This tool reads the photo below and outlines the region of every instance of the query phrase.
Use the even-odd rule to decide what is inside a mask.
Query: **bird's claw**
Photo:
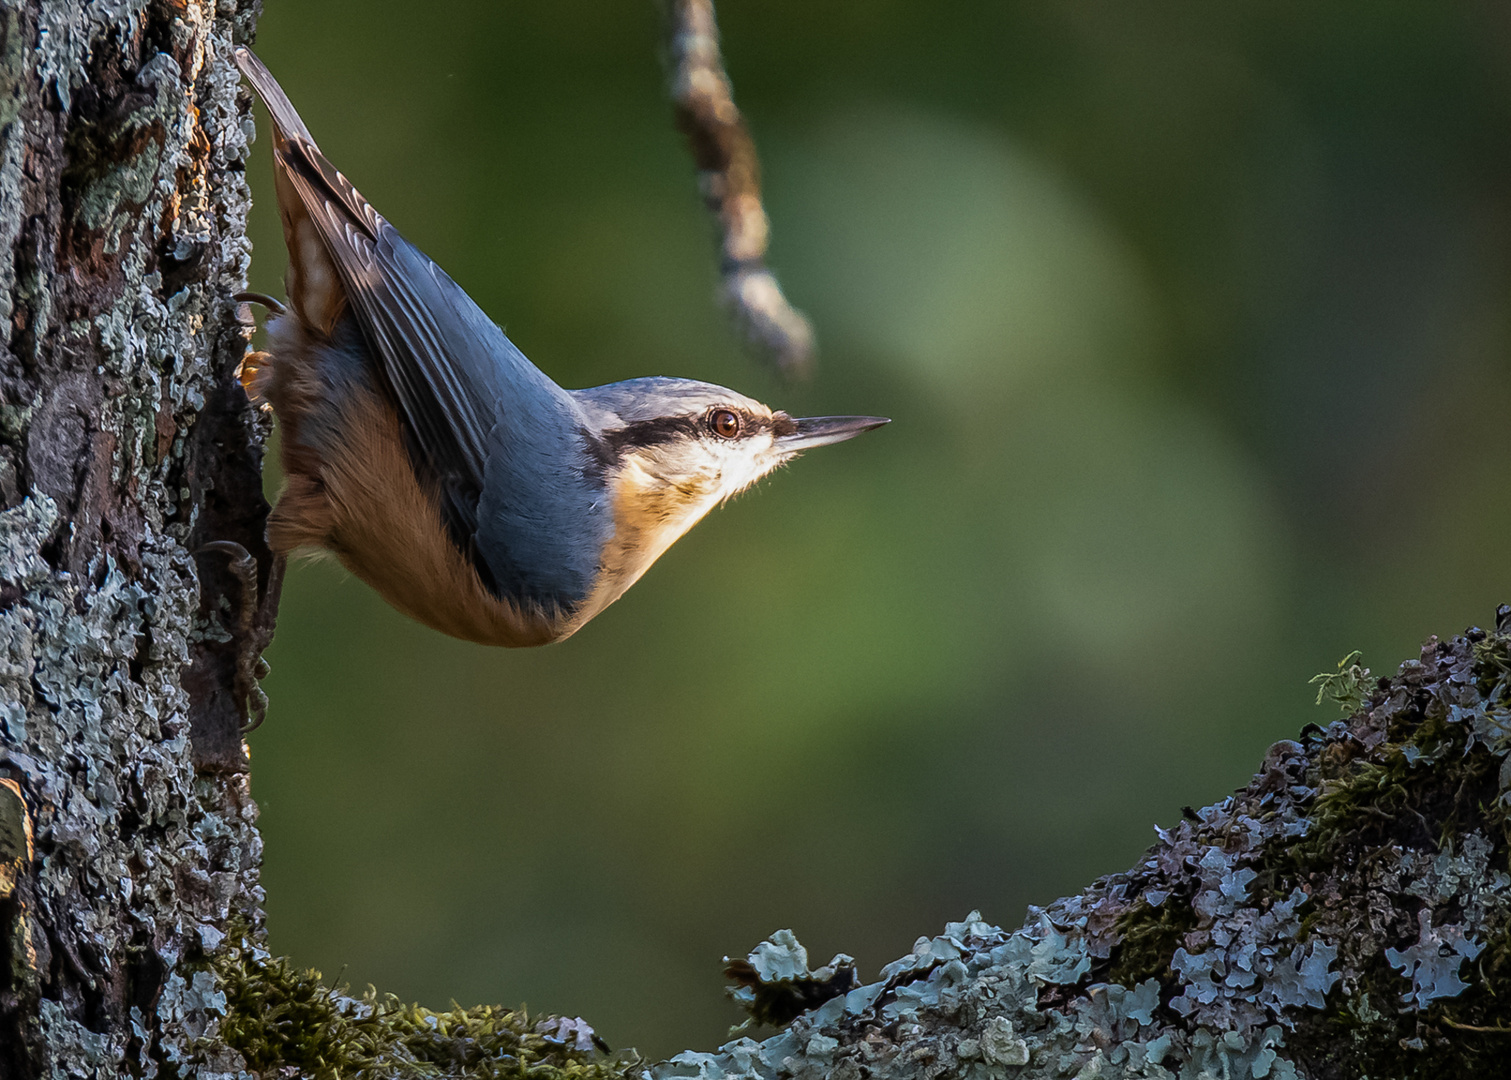
[[[232,299],[239,304],[249,304],[254,303],[265,308],[274,315],[284,315],[287,309],[283,303],[267,294],[251,291],[242,291],[233,295]]]
[[[269,674],[269,667],[261,652],[271,637],[286,559],[275,555],[266,591],[259,596],[256,561],[243,545],[233,541],[220,540],[206,543],[195,550],[194,555],[218,553],[229,556],[228,568],[238,581],[240,596],[235,637],[237,648],[235,694],[242,711],[242,735],[256,730],[265,720],[269,700],[258,683]]]

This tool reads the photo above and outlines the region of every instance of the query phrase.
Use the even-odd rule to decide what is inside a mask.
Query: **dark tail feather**
[[[284,139],[301,140],[316,148],[316,143],[284,91],[262,62],[246,46],[238,46],[235,50],[235,59],[239,68],[252,85],[267,107],[280,136]]]
[[[307,170],[323,160],[313,139],[285,92],[258,58],[246,47],[238,47],[234,53],[237,65],[265,103],[273,120],[275,177],[289,260],[285,283],[291,305],[303,326],[310,332],[328,339],[348,302],[340,281],[339,270],[319,233],[318,223],[313,220],[294,170]]]

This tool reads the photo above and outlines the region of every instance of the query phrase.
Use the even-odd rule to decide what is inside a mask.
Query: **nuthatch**
[[[241,373],[251,395],[269,403],[280,423],[287,485],[269,519],[268,542],[280,557],[301,548],[326,548],[399,610],[446,634],[486,644],[532,647],[568,637],[617,598],[673,543],[712,508],[804,450],[845,440],[888,421],[872,417],[795,418],[720,386],[675,378],[642,378],[581,390],[565,390],[534,366],[442,269],[404,239],[323,156],[281,87],[252,52],[238,47],[235,59],[272,114],[278,199],[289,256],[287,310],[272,300],[267,353],[249,355]]]

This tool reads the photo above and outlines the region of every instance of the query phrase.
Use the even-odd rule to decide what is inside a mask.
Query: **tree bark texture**
[[[1015,932],[967,916],[864,983],[844,957],[817,971],[785,932],[730,967],[740,1001],[777,1033],[649,1066],[630,1053],[608,1055],[585,1022],[482,1007],[435,1013],[375,995],[354,999],[264,951],[257,835],[240,728],[248,713],[247,661],[265,642],[224,541],[250,552],[259,593],[275,594],[259,476],[266,419],[250,407],[234,376],[248,336],[231,301],[247,270],[245,162],[254,128],[229,52],[252,33],[256,0],[0,0],[0,600],[0,1077],[391,1076],[758,1080],[1001,1080],[1057,1077],[1161,1080],[1508,1076],[1511,1056],[1511,608],[1486,632],[1429,644],[1388,681],[1346,664],[1323,688],[1349,706],[1350,718],[1275,745],[1251,785],[1216,806],[1190,811],[1133,868],[1038,910]]]
[[[213,1019],[222,999],[204,961],[232,927],[261,927],[260,846],[240,730],[246,706],[238,672],[243,591],[224,554],[194,552],[208,541],[235,541],[252,553],[267,584],[260,469],[265,422],[248,404],[234,377],[246,340],[230,295],[243,286],[248,262],[244,165],[254,128],[230,53],[253,29],[256,0],[0,0],[0,537],[0,1077],[110,1077],[235,1072],[242,1058],[215,1045]]]
[[[969,914],[862,984],[848,956],[810,972],[803,947],[784,930],[729,967],[738,1002],[777,1033],[648,1065],[629,1052],[606,1054],[581,1020],[537,1020],[487,1007],[436,1014],[389,999],[349,997],[263,953],[252,940],[231,941],[211,959],[224,1000],[214,1029],[262,1075],[661,1080],[1356,1080],[1471,1078],[1504,1080],[1511,1070],[1511,608],[1501,608],[1494,633],[1474,630],[1445,643],[1433,639],[1392,678],[1373,681],[1360,666],[1346,662],[1323,686],[1351,717],[1274,744],[1251,784],[1217,805],[1187,812],[1132,868],[1030,913],[1022,928],[1009,932]]]

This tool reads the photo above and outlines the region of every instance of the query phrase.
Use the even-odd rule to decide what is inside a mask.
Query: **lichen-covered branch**
[[[1375,681],[1350,658],[1323,681],[1323,693],[1350,706],[1351,718],[1274,745],[1252,783],[1222,803],[1186,814],[1130,871],[1099,880],[1083,893],[1034,910],[1015,932],[969,917],[917,942],[911,954],[883,969],[880,980],[853,988],[835,977],[845,958],[814,974],[791,935],[778,935],[751,954],[738,996],[771,1015],[784,995],[812,1002],[826,980],[837,982],[828,999],[764,1042],[744,1038],[711,1053],[689,1052],[651,1070],[655,1080],[790,1080],[1071,1078],[1270,1078],[1505,1077],[1511,1036],[1511,608],[1501,608],[1497,630],[1429,643],[1392,678]]]
[[[1322,682],[1323,695],[1344,703],[1351,717],[1274,745],[1250,785],[1219,804],[1188,813],[1131,869],[1030,913],[1021,928],[1006,931],[970,913],[863,983],[846,955],[812,971],[803,947],[785,930],[729,966],[735,1000],[776,1032],[647,1066],[632,1053],[606,1054],[580,1020],[531,1023],[522,1014],[483,1008],[435,1014],[372,997],[352,999],[243,944],[229,944],[211,960],[227,995],[219,1028],[265,1073],[333,1063],[331,1075],[610,1080],[1049,1080],[1257,1080],[1505,1077],[1511,1024],[1511,608],[1501,609],[1497,629],[1429,643],[1392,678],[1375,680],[1351,657]]]
[[[770,226],[762,204],[759,164],[753,141],[732,96],[731,86],[720,55],[719,36],[712,0],[669,0],[669,30],[673,99],[678,127],[685,134],[697,168],[702,196],[718,223],[723,298],[749,340],[785,374],[799,376],[808,373],[813,357],[813,333],[807,319],[790,304],[765,262]]]
[[[1496,629],[1429,644],[1390,679],[1374,680],[1352,656],[1321,681],[1321,696],[1343,703],[1349,718],[1276,744],[1247,788],[1171,827],[1133,868],[1038,910],[1014,931],[968,915],[865,982],[847,956],[812,972],[797,940],[782,932],[730,967],[738,1001],[776,1032],[648,1067],[630,1051],[609,1054],[584,1021],[485,1007],[435,1013],[380,996],[350,997],[264,951],[256,824],[240,728],[254,708],[255,655],[265,640],[273,578],[259,474],[266,420],[249,407],[234,374],[247,340],[232,298],[245,279],[249,103],[228,56],[251,32],[256,0],[0,0],[0,488],[0,1077],[528,1077],[534,1080],[818,1080],[1208,1078],[1504,1077],[1511,1035],[1511,608],[1498,613]],[[710,5],[677,3],[678,99],[724,233],[727,277],[745,312],[791,311],[760,302],[765,232],[752,153],[720,67]],[[761,332],[790,347],[807,336],[773,320]]]

